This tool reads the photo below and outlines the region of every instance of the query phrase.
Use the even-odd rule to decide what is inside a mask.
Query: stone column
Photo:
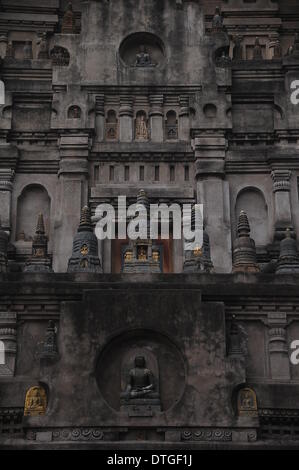
[[[2,33],[0,36],[0,58],[3,59],[6,57],[7,46],[8,42],[8,37],[7,33]]]
[[[288,352],[288,348],[286,336],[286,330],[285,328],[287,323],[286,314],[282,313],[270,313],[268,317],[269,335],[268,349],[269,353],[271,379],[290,380],[290,362]]]
[[[120,101],[119,120],[119,124],[120,142],[131,142],[133,139],[133,104],[131,96],[125,95],[126,96],[121,96]]]
[[[6,231],[10,232],[12,223],[11,222],[11,205],[13,185],[15,171],[9,168],[10,169],[0,169],[0,198],[1,202],[0,207],[0,217],[2,228]]]
[[[231,272],[232,266],[232,249],[229,194],[229,186],[228,182],[224,180],[225,174],[225,159],[227,143],[223,132],[211,132],[207,131],[199,134],[199,136],[194,138],[193,147],[195,152],[197,187],[197,202],[203,204],[205,229],[210,236],[211,257],[215,272]]]
[[[104,95],[100,95],[96,97],[95,116],[95,121],[96,141],[101,143],[104,139],[105,133],[105,121],[104,100]]]
[[[291,171],[287,170],[274,170],[271,174],[273,181],[274,204],[275,206],[275,232],[274,237],[276,240],[280,240],[284,238],[286,228],[293,228],[292,219],[291,208],[290,191],[290,187]]]
[[[151,139],[152,142],[163,142],[164,138],[163,114],[163,95],[151,95],[150,98],[151,109],[149,115],[150,119]]]
[[[59,177],[59,192],[60,200],[57,211],[58,217],[55,222],[55,241],[53,267],[55,272],[66,272],[69,258],[71,257],[72,251],[73,238],[76,232],[80,219],[81,209],[87,203],[88,193],[88,182],[87,184],[88,172],[89,134],[83,134],[66,135],[62,135],[60,139],[60,167],[58,175]]]
[[[0,371],[0,377],[3,373],[4,376],[14,376],[16,359],[17,347],[17,315],[14,313],[0,312],[0,340],[4,345],[4,360],[5,364],[2,364]]]
[[[187,96],[180,96],[180,104],[179,119],[178,132],[179,140],[185,141],[189,141],[190,139],[190,132],[189,101],[189,97]]]

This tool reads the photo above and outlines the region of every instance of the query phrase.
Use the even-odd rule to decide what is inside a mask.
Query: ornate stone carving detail
[[[232,431],[223,429],[201,429],[194,431],[183,431],[181,434],[181,440],[184,441],[226,441],[224,442],[232,441]]]
[[[67,49],[64,48],[59,46],[54,46],[50,53],[50,56],[52,60],[53,66],[68,66],[70,61],[70,55]]]
[[[14,408],[0,408],[0,434],[14,434],[22,432],[22,422],[24,409],[20,407]]]
[[[247,436],[248,442],[256,442],[257,440],[257,431],[254,430],[254,431],[249,432]]]
[[[276,170],[272,171],[271,175],[273,182],[273,192],[280,191],[290,191],[290,181],[292,173],[291,171],[285,170]]]
[[[48,429],[43,429],[43,432],[46,432],[52,434],[52,441],[84,441],[82,442],[89,441],[101,441],[104,437],[104,433],[101,429],[97,428],[79,427],[81,428],[70,428]],[[26,436],[26,440],[36,440],[38,431],[32,429],[27,431]]]
[[[15,174],[14,170],[10,169],[0,169],[0,190],[3,191],[12,191],[13,187],[13,182]]]
[[[58,356],[57,342],[56,333],[56,329],[55,324],[51,319],[48,324],[47,331],[46,330],[45,340],[42,344],[42,346],[40,354],[40,358],[43,359],[50,359],[52,360],[57,358]]]

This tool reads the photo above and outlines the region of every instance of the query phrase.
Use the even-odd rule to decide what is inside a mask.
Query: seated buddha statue
[[[155,388],[154,384],[153,375],[150,369],[146,368],[146,362],[144,356],[136,356],[134,363],[135,367],[129,371],[128,381],[126,390],[124,394],[127,398],[141,398],[146,397],[152,393]]]

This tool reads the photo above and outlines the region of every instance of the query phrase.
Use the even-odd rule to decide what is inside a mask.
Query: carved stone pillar
[[[229,187],[228,182],[224,180],[225,172],[225,162],[226,148],[227,144],[223,132],[209,132],[208,130],[204,133],[200,133],[193,139],[193,147],[195,152],[197,187],[197,202],[203,204],[204,219],[205,229],[209,235],[210,241],[211,251],[215,272],[231,272],[232,267],[230,210],[229,195]]]
[[[104,139],[105,131],[105,122],[104,101],[104,95],[101,95],[96,97],[95,117],[95,121],[96,141],[101,143]]]
[[[11,199],[13,187],[13,183],[15,172],[11,168],[7,169],[0,169],[0,198],[1,202],[0,207],[0,216],[1,224],[3,229],[9,232],[11,231]]]
[[[0,340],[4,345],[4,357],[2,357],[4,364],[1,364],[0,375],[9,376],[13,376],[15,371],[16,356],[17,350],[17,317],[15,313],[0,312]]]
[[[7,47],[8,41],[8,37],[7,33],[2,33],[0,36],[0,58],[4,59],[6,56]]]
[[[271,174],[273,181],[273,188],[275,207],[275,231],[274,238],[277,240],[282,240],[284,237],[286,228],[293,228],[292,219],[291,209],[290,192],[290,187],[291,171],[287,170],[274,170]]]
[[[190,137],[190,120],[189,113],[190,115],[189,106],[189,97],[187,96],[181,96],[180,99],[179,126],[178,127],[179,140],[188,141],[189,141]]]
[[[290,362],[288,352],[288,348],[285,328],[287,323],[286,314],[282,313],[273,313],[268,315],[269,336],[268,347],[270,363],[270,373],[272,379],[289,380],[290,378]]]
[[[83,134],[66,135],[62,135],[60,139],[60,168],[58,173],[60,185],[60,200],[59,209],[57,212],[58,216],[55,222],[56,232],[53,266],[55,272],[66,272],[69,258],[71,257],[72,249],[72,241],[77,229],[80,217],[82,207],[87,204],[88,188],[87,180],[88,172],[89,134]]]
[[[151,141],[154,142],[163,142],[164,138],[163,123],[163,95],[151,95],[150,98],[151,110],[149,115],[150,117]]]
[[[125,95],[127,96],[121,96],[120,101],[119,119],[120,139],[121,142],[131,142],[133,139],[133,105],[131,96]]]

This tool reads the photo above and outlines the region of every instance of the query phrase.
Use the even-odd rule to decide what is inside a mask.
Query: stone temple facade
[[[299,365],[291,359],[293,342],[299,339],[299,263],[297,238],[299,234],[299,99],[296,89],[299,79],[299,3],[295,0],[74,0],[72,4],[62,0],[0,0],[0,93],[5,88],[0,114],[0,449],[54,449],[59,448],[106,449],[289,448],[299,446]],[[204,204],[204,243],[201,249],[187,250],[183,241],[174,238],[151,240],[98,240],[94,233],[96,207],[103,202],[116,206],[119,195],[126,196],[128,203]]]

